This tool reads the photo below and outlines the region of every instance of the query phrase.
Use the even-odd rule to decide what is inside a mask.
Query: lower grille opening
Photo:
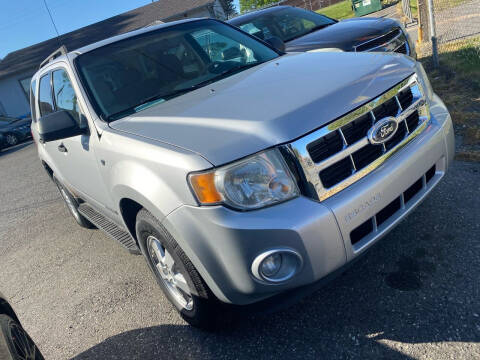
[[[423,185],[423,178],[421,178],[418,180],[404,192],[404,202],[406,203],[409,201],[422,189]]]
[[[350,235],[352,245],[358,242],[366,236],[373,231],[373,224],[371,219],[369,219],[359,226],[352,231]]]
[[[436,170],[436,166],[435,165],[433,166],[427,171],[426,176],[426,181],[427,183],[432,179],[435,174]]]
[[[377,227],[378,227],[384,223],[401,209],[402,205],[401,201],[401,197],[398,197],[383,208],[375,215]],[[353,245],[359,242],[373,231],[373,218],[370,218],[350,232],[350,236],[351,244]],[[407,189],[403,194],[405,204],[413,198],[418,193],[423,189],[423,176]],[[435,174],[436,167],[434,164],[425,174],[427,182],[431,181],[431,180]]]
[[[321,171],[319,175],[322,182],[325,188],[329,188],[333,186],[342,181],[351,175],[353,171],[351,161],[349,157],[344,159],[337,162],[325,169]]]
[[[401,206],[401,202],[400,197],[399,197],[394,200],[378,213],[376,214],[377,226],[379,226],[387,220],[391,216],[399,210],[400,210]]]

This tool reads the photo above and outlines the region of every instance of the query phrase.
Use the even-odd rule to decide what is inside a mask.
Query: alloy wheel
[[[155,268],[155,270],[160,277],[167,290],[180,307],[189,311],[193,309],[193,300],[190,288],[184,276],[179,270],[174,258],[155,236],[150,235],[147,239],[147,247],[149,256]]]

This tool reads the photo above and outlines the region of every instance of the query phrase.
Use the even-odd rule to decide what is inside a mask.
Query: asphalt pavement
[[[189,327],[166,301],[141,256],[130,255],[100,231],[81,229],[70,216],[54,185],[43,171],[32,144],[23,144],[0,153],[0,290],[9,297],[23,324],[48,359],[275,359],[279,358],[324,359],[480,359],[480,164],[455,162],[446,177],[419,208],[344,274],[291,308],[275,314],[242,316],[221,333],[208,333]]]

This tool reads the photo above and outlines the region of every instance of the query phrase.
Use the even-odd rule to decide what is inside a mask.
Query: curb
[[[480,151],[476,151],[470,150],[472,151],[460,151],[456,152],[455,156],[455,160],[473,162],[480,162]]]

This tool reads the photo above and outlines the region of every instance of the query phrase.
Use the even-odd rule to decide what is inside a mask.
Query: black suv
[[[285,42],[286,52],[327,51],[374,51],[381,52],[392,51],[416,57],[414,47],[407,33],[399,22],[393,19],[367,17],[350,19],[338,21],[317,13],[299,8],[288,6],[277,6],[253,12],[231,19],[229,23],[240,28],[246,32],[267,41],[272,38],[278,38]]]

